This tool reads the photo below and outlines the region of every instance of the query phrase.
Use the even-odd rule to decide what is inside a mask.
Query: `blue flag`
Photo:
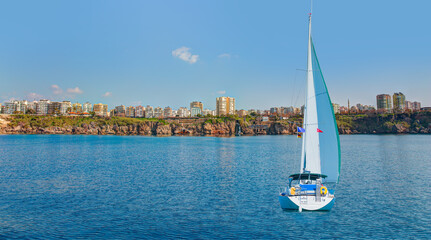
[[[304,134],[305,130],[306,129],[299,127],[297,127],[297,131],[299,132],[303,132]]]

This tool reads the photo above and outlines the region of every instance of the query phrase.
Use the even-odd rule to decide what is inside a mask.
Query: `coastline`
[[[235,116],[219,117],[185,118],[155,119],[115,117],[109,118],[96,117],[62,116],[13,115],[0,115],[0,134],[12,135],[17,134],[50,134],[83,135],[156,136],[218,136],[222,137],[241,136],[278,135],[296,135],[297,126],[302,126],[302,118],[298,116],[285,120],[259,121],[259,118],[248,117],[240,118]],[[339,134],[431,134],[431,112],[421,112],[417,113],[387,114],[363,115],[336,115]]]

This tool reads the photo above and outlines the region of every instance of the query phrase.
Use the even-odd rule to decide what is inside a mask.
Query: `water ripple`
[[[278,187],[285,185],[288,175],[299,170],[300,141],[292,136],[275,136],[228,138],[192,137],[171,137],[167,138],[149,137],[89,136],[36,136],[0,136],[0,238],[13,239],[180,239],[184,238],[201,239],[277,239],[281,238],[348,239],[366,238],[381,239],[429,238],[431,234],[431,206],[427,203],[431,197],[429,178],[431,171],[431,136],[410,135],[402,136],[341,136],[342,156],[342,172],[335,205],[331,212],[305,212],[301,213],[281,210],[277,198]]]

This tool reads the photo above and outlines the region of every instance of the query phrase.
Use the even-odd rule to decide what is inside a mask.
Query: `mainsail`
[[[311,16],[310,14],[309,27],[309,39],[308,48],[307,71],[307,84],[306,101],[304,111],[304,120],[303,127],[305,130],[303,141],[301,167],[301,173],[308,172],[327,175],[326,182],[338,182],[340,163],[340,151],[338,131],[332,105],[316,54],[311,35]]]

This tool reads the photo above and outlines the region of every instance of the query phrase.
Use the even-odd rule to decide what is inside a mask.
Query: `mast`
[[[303,116],[303,128],[306,129],[307,118],[308,92],[310,74],[312,74],[311,50],[311,30],[312,24],[311,26],[312,20],[312,0],[311,1],[311,7],[309,15],[309,21],[308,42],[307,62],[307,66],[306,73],[307,71],[306,91],[305,102]],[[306,150],[305,152],[306,146],[306,140],[307,134],[303,134],[302,152],[301,157],[301,170],[300,168],[301,173],[305,172],[306,170]]]
[[[318,126],[318,118],[315,85],[314,81],[313,60],[312,54],[313,52],[313,46],[311,33],[312,27],[312,14],[310,11],[309,18],[308,48],[307,61],[307,68],[306,99],[304,109],[304,117],[303,128],[305,129],[305,133],[303,139],[301,162],[301,173],[308,171],[314,173],[321,173],[319,137],[317,130]]]

